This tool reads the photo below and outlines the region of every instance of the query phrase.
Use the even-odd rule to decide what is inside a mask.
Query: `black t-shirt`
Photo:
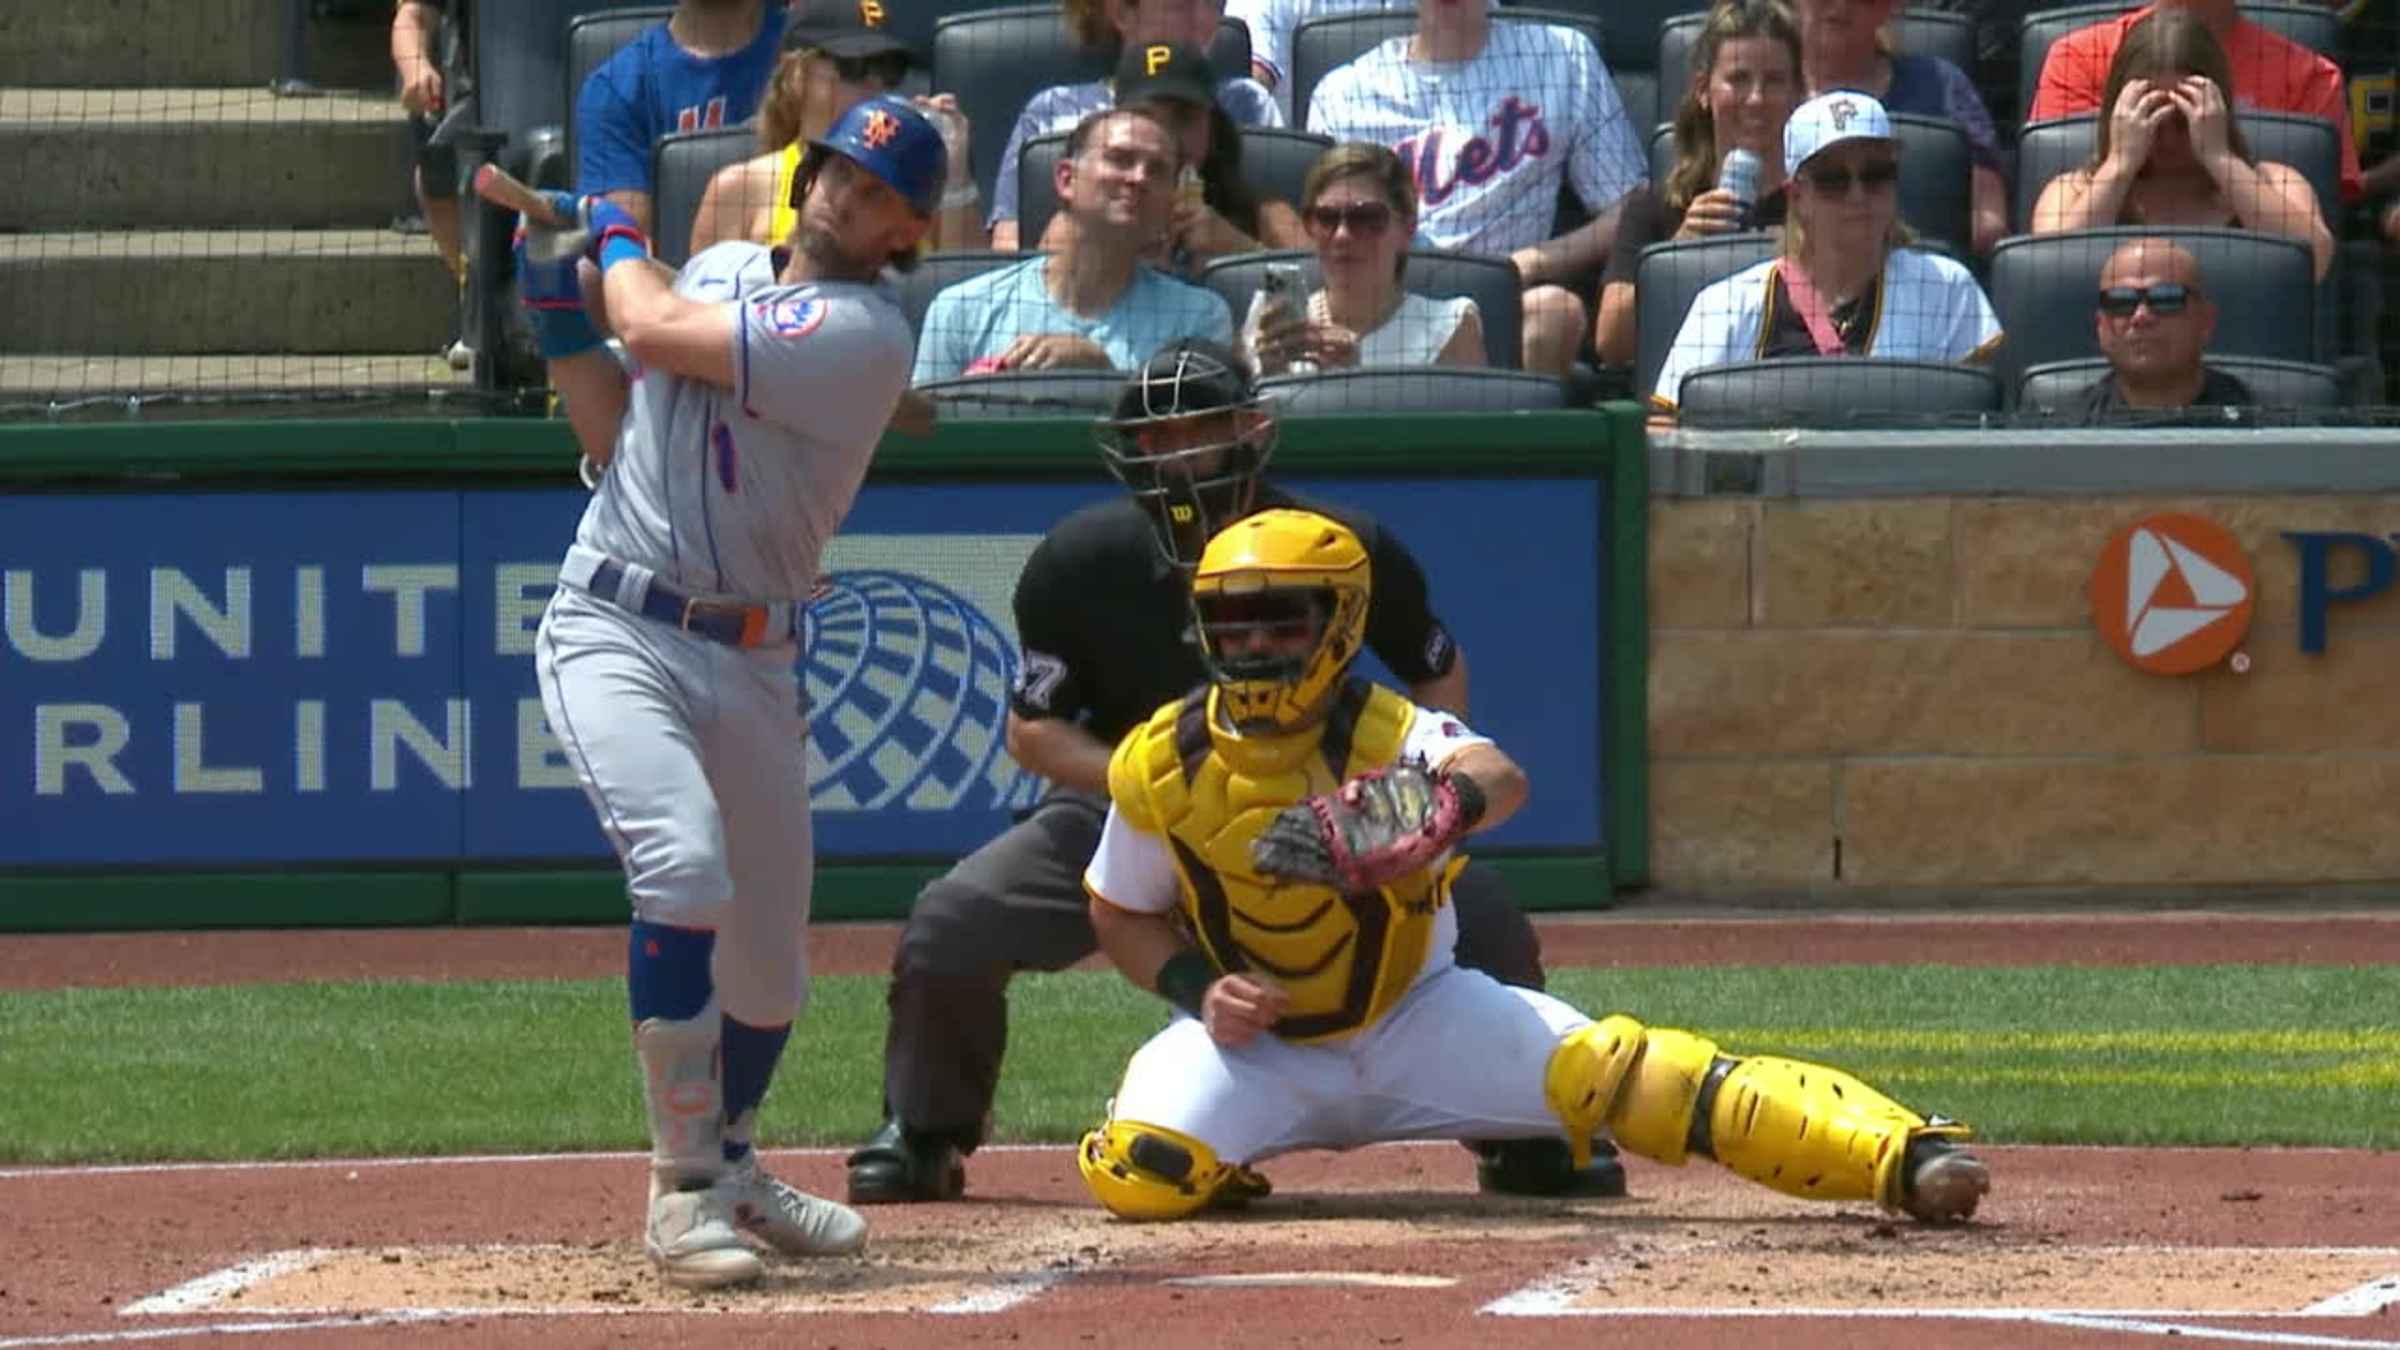
[[[1014,609],[1023,655],[1010,706],[1021,718],[1055,718],[1082,723],[1099,739],[1112,744],[1169,702],[1207,679],[1192,629],[1186,577],[1161,556],[1149,518],[1131,498],[1122,497],[1079,510],[1051,529],[1029,558],[1015,590]],[[1455,642],[1431,612],[1423,569],[1400,542],[1361,511],[1304,498],[1262,484],[1258,507],[1293,506],[1326,514],[1354,530],[1369,553],[1372,591],[1366,642],[1401,681],[1414,685],[1446,674],[1456,662]]]
[[[1780,269],[1776,273],[1761,334],[1760,358],[1803,357],[1821,355],[1813,334],[1791,300]],[[1870,348],[1880,316],[1882,274],[1878,275],[1867,291],[1849,301],[1832,306],[1828,315],[1847,355],[1864,355]]]
[[[1646,183],[1628,192],[1621,203],[1616,232],[1603,277],[1603,284],[1636,284],[1641,251],[1647,246],[1672,239],[1681,219],[1669,220],[1660,187]],[[1751,207],[1749,228],[1759,230],[1784,224],[1786,197],[1780,186]]]
[[[2182,421],[2221,423],[2226,419],[2221,408],[2246,408],[2254,403],[2254,395],[2240,378],[2212,367],[2204,367],[2204,384],[2197,397],[2184,409],[2137,408],[2126,404],[2114,372],[2095,380],[2081,395],[2075,408],[2082,425],[2134,422],[2176,423]]]

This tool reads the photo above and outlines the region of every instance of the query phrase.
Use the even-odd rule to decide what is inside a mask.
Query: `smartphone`
[[[1266,266],[1262,286],[1262,291],[1266,301],[1295,308],[1301,303],[1302,283],[1302,270],[1296,263],[1271,263]]]

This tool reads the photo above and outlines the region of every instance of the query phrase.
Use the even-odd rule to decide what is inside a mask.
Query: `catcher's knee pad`
[[[1181,1218],[1208,1208],[1222,1199],[1243,1202],[1265,1193],[1265,1179],[1247,1169],[1221,1164],[1209,1146],[1179,1131],[1129,1120],[1112,1120],[1085,1135],[1078,1150],[1079,1171],[1094,1196],[1109,1211],[1128,1220],[1161,1220]]]
[[[1931,1122],[1843,1071],[1770,1055],[1730,1060],[1707,1105],[1705,1145],[1726,1168],[1778,1191],[1805,1198],[1872,1201],[1888,1209],[1900,1210],[1904,1198],[1902,1168],[1909,1140],[1926,1134],[1964,1139],[1971,1131],[1956,1122]]]
[[[1564,1037],[1549,1059],[1544,1090],[1551,1108],[1564,1124],[1578,1167],[1588,1165],[1588,1140],[1602,1124],[1609,1128],[1619,1144],[1641,1156],[1672,1165],[1683,1163],[1702,1082],[1718,1054],[1713,1042],[1681,1031],[1648,1027],[1620,1013],[1588,1025]]]

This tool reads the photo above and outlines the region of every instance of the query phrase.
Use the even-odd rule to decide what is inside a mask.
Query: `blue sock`
[[[760,1106],[789,1035],[792,1024],[759,1028],[727,1016],[722,1021],[722,1049],[724,1113],[729,1126]],[[723,1146],[727,1162],[736,1162],[749,1152],[751,1146],[748,1137],[737,1140],[729,1136]]]
[[[639,1022],[655,1018],[685,1021],[698,1015],[708,1005],[714,989],[711,962],[716,935],[713,930],[679,928],[637,920],[631,924],[628,963],[629,999],[633,1021]]]

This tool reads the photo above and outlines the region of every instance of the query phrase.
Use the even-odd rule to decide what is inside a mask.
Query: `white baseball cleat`
[[[1904,1206],[1913,1217],[1932,1223],[1956,1222],[1969,1218],[1991,1186],[1988,1169],[1973,1153],[1944,1139],[1926,1138],[1912,1143]]]
[[[868,1227],[863,1215],[845,1205],[801,1191],[763,1171],[754,1150],[728,1169],[717,1188],[727,1196],[735,1223],[782,1254],[793,1257],[848,1255],[864,1249]]]
[[[763,1261],[741,1240],[733,1222],[732,1191],[722,1182],[699,1190],[669,1190],[652,1196],[644,1237],[647,1254],[668,1283],[691,1289],[721,1288],[754,1282],[764,1275]]]

